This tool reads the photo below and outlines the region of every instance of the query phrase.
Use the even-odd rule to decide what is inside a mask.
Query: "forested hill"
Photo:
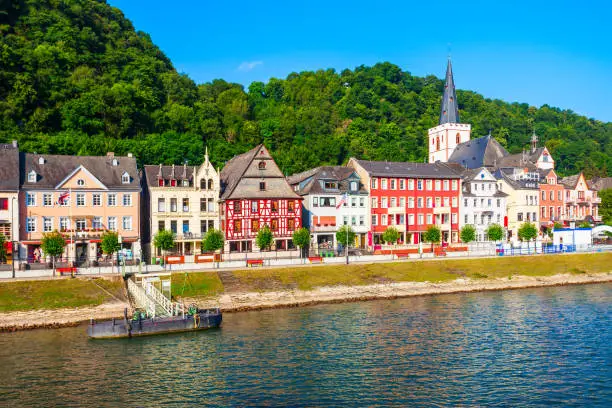
[[[208,145],[212,162],[221,165],[232,156],[262,142],[271,149],[284,172],[288,174],[322,164],[342,164],[351,156],[375,160],[425,160],[427,129],[437,124],[443,82],[434,76],[417,77],[388,62],[344,71],[323,70],[290,74],[287,78],[252,83],[249,88],[219,80],[197,86],[187,75],[177,74],[169,60],[153,43],[146,33],[136,31],[119,10],[97,0],[1,0],[0,15],[0,141],[18,140],[23,150],[41,153],[74,154],[134,153],[141,163],[200,163],[204,145]],[[494,136],[513,153],[527,146],[533,128],[555,157],[560,174],[570,174],[582,169],[590,176],[612,173],[612,123],[604,123],[546,105],[539,107],[487,99],[477,93],[458,90],[461,121],[472,124],[474,138],[486,134],[490,128]],[[204,45],[195,52],[207,52]]]

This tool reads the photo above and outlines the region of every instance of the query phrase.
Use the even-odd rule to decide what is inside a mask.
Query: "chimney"
[[[13,140],[12,143],[12,147],[14,148],[18,148],[18,144],[17,140]]]
[[[114,156],[114,152],[107,152],[106,156],[109,158],[115,157]]]
[[[128,151],[127,156],[128,158],[132,158],[133,156],[133,154],[129,152]]]

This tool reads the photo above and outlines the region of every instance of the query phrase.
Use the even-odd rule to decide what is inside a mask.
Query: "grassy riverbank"
[[[47,309],[74,308],[88,306],[97,306],[109,301],[119,299],[124,300],[123,282],[120,278],[115,280],[97,279],[66,279],[48,280],[43,280],[0,282],[0,313],[5,312],[23,311]]]
[[[223,293],[280,291],[293,289],[308,290],[325,286],[355,286],[399,282],[448,282],[460,278],[467,278],[475,280],[501,278],[511,280],[517,276],[550,276],[560,274],[580,274],[603,273],[612,271],[612,253],[557,255],[471,259],[456,259],[363,264],[339,265],[316,265],[304,267],[278,268],[252,268],[239,270],[202,273],[188,273],[186,279],[184,273],[173,274],[173,295],[204,299],[218,296]]]

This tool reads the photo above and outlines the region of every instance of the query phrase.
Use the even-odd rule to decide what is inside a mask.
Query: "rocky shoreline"
[[[220,307],[223,312],[237,312],[277,308],[296,307],[327,303],[338,303],[442,294],[502,290],[555,286],[612,282],[612,273],[601,273],[599,274],[562,274],[542,277],[514,276],[510,279],[457,279],[453,281],[441,283],[421,282],[401,282],[356,286],[340,286],[320,287],[309,291],[293,290],[253,292],[239,292],[225,293],[217,298],[204,300],[193,298],[183,298],[186,304],[195,302],[202,307]],[[94,307],[4,313],[0,314],[0,331],[5,332],[42,328],[56,328],[80,325],[92,318],[99,320],[123,317],[124,308],[130,308],[129,304],[117,301]]]

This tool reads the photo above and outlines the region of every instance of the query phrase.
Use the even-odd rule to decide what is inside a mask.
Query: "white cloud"
[[[252,70],[259,65],[263,65],[263,61],[254,61],[248,62],[244,61],[246,62],[241,63],[237,69],[239,71],[247,72]]]

